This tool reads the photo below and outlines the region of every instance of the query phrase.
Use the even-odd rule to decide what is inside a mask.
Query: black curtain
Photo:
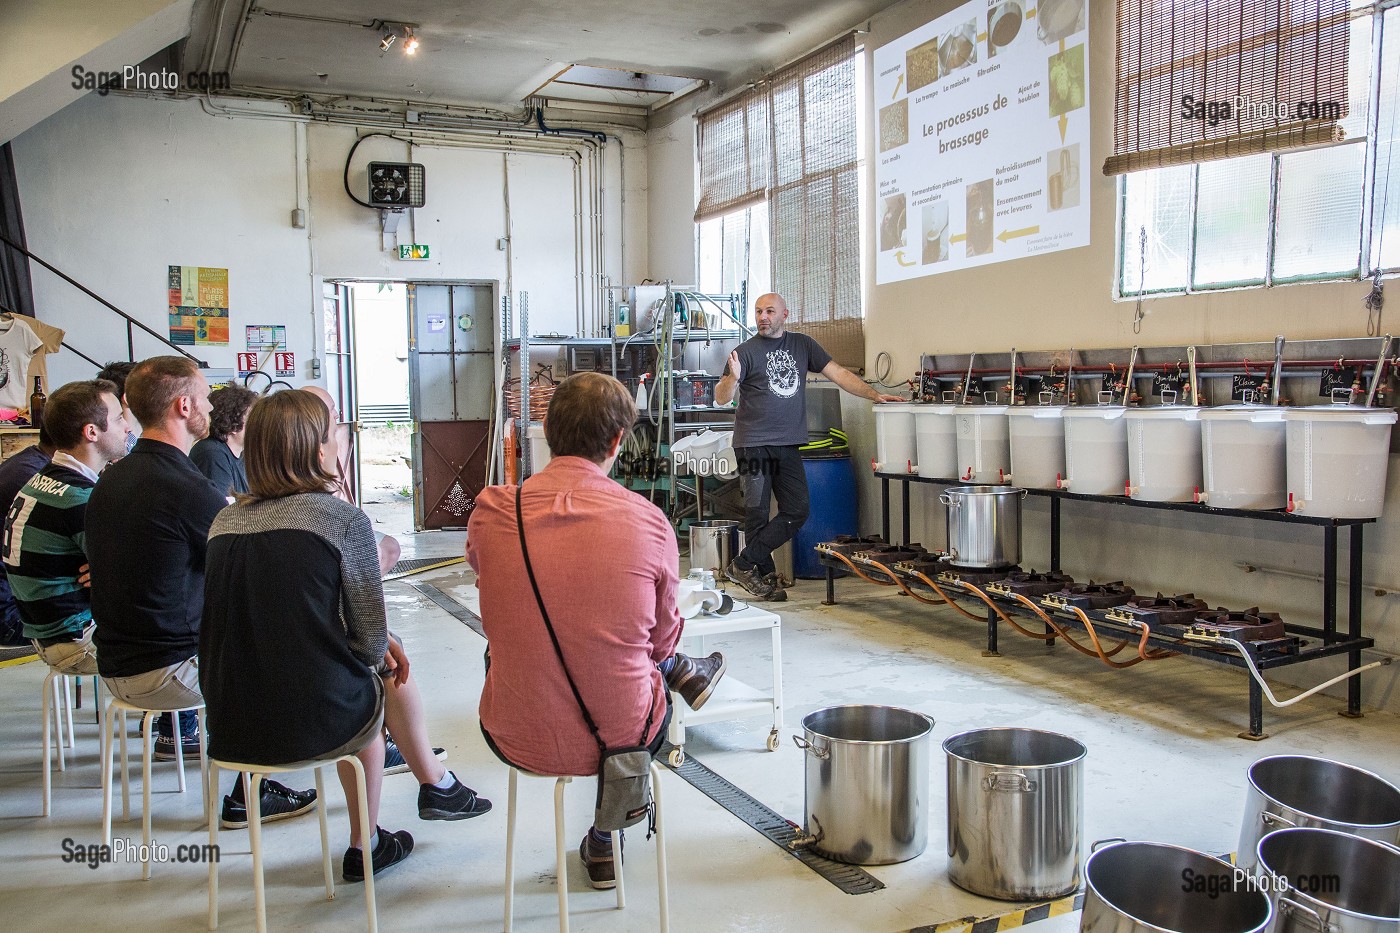
[[[34,316],[34,304],[28,259],[0,240],[0,306],[13,312]],[[0,233],[11,241],[27,248],[14,163],[10,143],[0,146]]]

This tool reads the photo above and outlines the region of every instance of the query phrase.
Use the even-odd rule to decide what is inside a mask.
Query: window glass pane
[[[1358,272],[1362,195],[1362,178],[1365,147],[1359,143],[1307,151],[1284,153],[1279,156],[1279,184],[1273,278],[1281,280]]]
[[[723,273],[722,247],[723,243],[723,216],[707,220],[697,224],[697,286],[702,293],[714,293],[720,291]]]
[[[1359,139],[1365,136],[1370,126],[1368,108],[1373,75],[1372,69],[1375,58],[1373,44],[1373,17],[1363,16],[1349,22],[1349,40],[1347,88],[1348,114],[1339,124],[1345,132],[1345,139]]]
[[[1202,163],[1199,167],[1197,188],[1194,286],[1201,287],[1263,283],[1267,266],[1270,179],[1273,159],[1268,153],[1255,156]]]
[[[1188,280],[1188,254],[1192,165],[1131,173],[1124,176],[1121,237],[1122,253],[1120,294],[1127,295],[1156,291],[1185,290]],[[1145,268],[1142,262],[1144,230],[1146,259]]]
[[[718,293],[731,293],[738,290],[738,285],[744,276],[747,262],[748,226],[748,213],[746,208],[723,216],[722,220],[723,226],[722,272]]]
[[[753,301],[757,296],[771,292],[770,252],[769,229],[767,204],[760,202],[749,209],[750,227],[750,245],[748,275],[748,289],[749,307],[746,312],[751,314]]]
[[[1400,268],[1400,6],[1386,12],[1384,24],[1381,83],[1378,113],[1375,177],[1372,232],[1373,239],[1372,266],[1387,269]]]

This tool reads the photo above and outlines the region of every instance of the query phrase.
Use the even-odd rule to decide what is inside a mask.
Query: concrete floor
[[[1400,716],[1374,712],[1357,721],[1337,717],[1339,701],[1319,696],[1265,716],[1270,739],[1256,744],[1235,737],[1245,726],[1245,677],[1237,671],[1180,659],[1115,672],[1067,649],[1004,634],[1001,658],[981,657],[982,632],[973,623],[860,582],[838,584],[842,605],[822,608],[820,582],[801,582],[782,611],[787,723],[778,752],[763,750],[769,724],[756,720],[691,727],[687,751],[773,808],[801,823],[804,759],[788,738],[811,710],[852,701],[900,705],[935,717],[934,742],[969,728],[1014,725],[1064,732],[1088,744],[1086,836],[1158,840],[1223,854],[1236,847],[1248,763],[1266,754],[1303,753],[1345,760],[1400,781]],[[55,778],[52,817],[40,819],[38,694],[43,668],[34,662],[0,670],[0,696],[9,712],[0,722],[0,894],[8,929],[141,928],[149,931],[202,929],[207,893],[203,866],[160,864],[146,883],[135,863],[86,867],[61,861],[65,837],[83,845],[97,841],[101,814],[95,730],[88,707],[79,716],[77,764]],[[674,775],[664,783],[674,930],[899,931],[961,918],[999,915],[1017,907],[966,894],[946,880],[943,754],[934,744],[928,848],[921,858],[869,870],[888,887],[856,897],[841,893]],[[416,785],[408,774],[385,778],[381,825],[412,830],[418,845],[410,861],[381,876],[377,889],[383,929],[501,929],[506,771],[486,750],[476,724],[483,640],[400,581],[385,585],[391,625],[402,635],[427,698],[433,741],[449,750],[449,766],[497,805],[488,816],[463,823],[425,823],[416,818]],[[273,823],[265,831],[270,926],[274,929],[354,929],[364,920],[360,886],[341,886],[333,903],[324,902],[314,818]],[[523,781],[517,856],[516,928],[524,932],[556,929],[551,781]],[[574,930],[649,931],[658,925],[651,845],[635,832],[629,837],[629,908],[615,913],[611,894],[589,890],[575,854],[570,875]],[[195,769],[189,794],[176,796],[170,763],[156,771],[155,836],[165,846],[203,842]],[[245,831],[222,831],[222,929],[252,928],[251,868]],[[765,685],[769,667],[768,634],[755,631],[718,638],[734,677]],[[461,554],[460,532],[404,536],[405,558]],[[592,782],[577,782],[569,795],[568,835],[572,848],[590,821]],[[462,594],[473,580],[468,567],[460,565],[410,578]],[[347,834],[343,797],[331,780],[329,797],[333,852],[337,867]],[[1025,928],[1033,933],[1059,933],[1076,927],[1070,916]],[[114,827],[116,835],[140,840],[140,819]],[[289,783],[311,787],[309,774]]]

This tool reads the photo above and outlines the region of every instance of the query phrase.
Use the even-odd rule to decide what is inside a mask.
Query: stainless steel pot
[[[744,547],[743,535],[738,521],[722,520],[705,520],[693,522],[690,527],[690,564],[692,570],[707,570],[722,573],[729,563]]]
[[[1395,933],[1400,930],[1400,849],[1347,833],[1313,828],[1296,828],[1270,833],[1259,842],[1256,853],[1258,874],[1275,903],[1278,919],[1272,933]]]
[[[1193,850],[1159,843],[1121,842],[1095,850],[1085,864],[1086,889],[1079,933],[1261,933],[1269,927],[1275,913],[1267,895],[1248,885],[1237,884],[1234,869],[1229,863]]]
[[[968,731],[948,738],[942,745],[947,757],[949,878],[958,886],[984,896],[1008,900],[1031,900],[1060,897],[1079,888],[1084,788],[1083,762],[1088,749],[1075,739],[1050,732],[1013,728]]]
[[[946,508],[947,524],[947,549],[952,562],[962,567],[995,569],[1019,564],[1021,556],[1021,509],[1027,490],[1015,487],[976,485],[948,488],[939,498]]]
[[[1268,833],[1289,827],[1308,827],[1334,830],[1400,846],[1400,789],[1372,772],[1331,760],[1305,756],[1273,756],[1258,760],[1248,769],[1249,784],[1236,863],[1247,870],[1254,866],[1258,841]]]
[[[893,707],[852,705],[827,708],[810,714],[803,719],[804,737],[793,741],[806,752],[805,805],[808,842],[821,854],[836,861],[866,865],[892,864],[921,855],[927,842],[929,775],[929,738],[934,721],[922,713]]]

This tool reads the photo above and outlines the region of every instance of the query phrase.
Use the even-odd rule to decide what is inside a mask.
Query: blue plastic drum
[[[810,507],[808,519],[793,541],[794,573],[798,579],[817,579],[825,577],[825,570],[813,549],[815,544],[833,539],[840,534],[857,534],[857,492],[853,467],[849,456],[804,455],[804,466],[809,492]]]

